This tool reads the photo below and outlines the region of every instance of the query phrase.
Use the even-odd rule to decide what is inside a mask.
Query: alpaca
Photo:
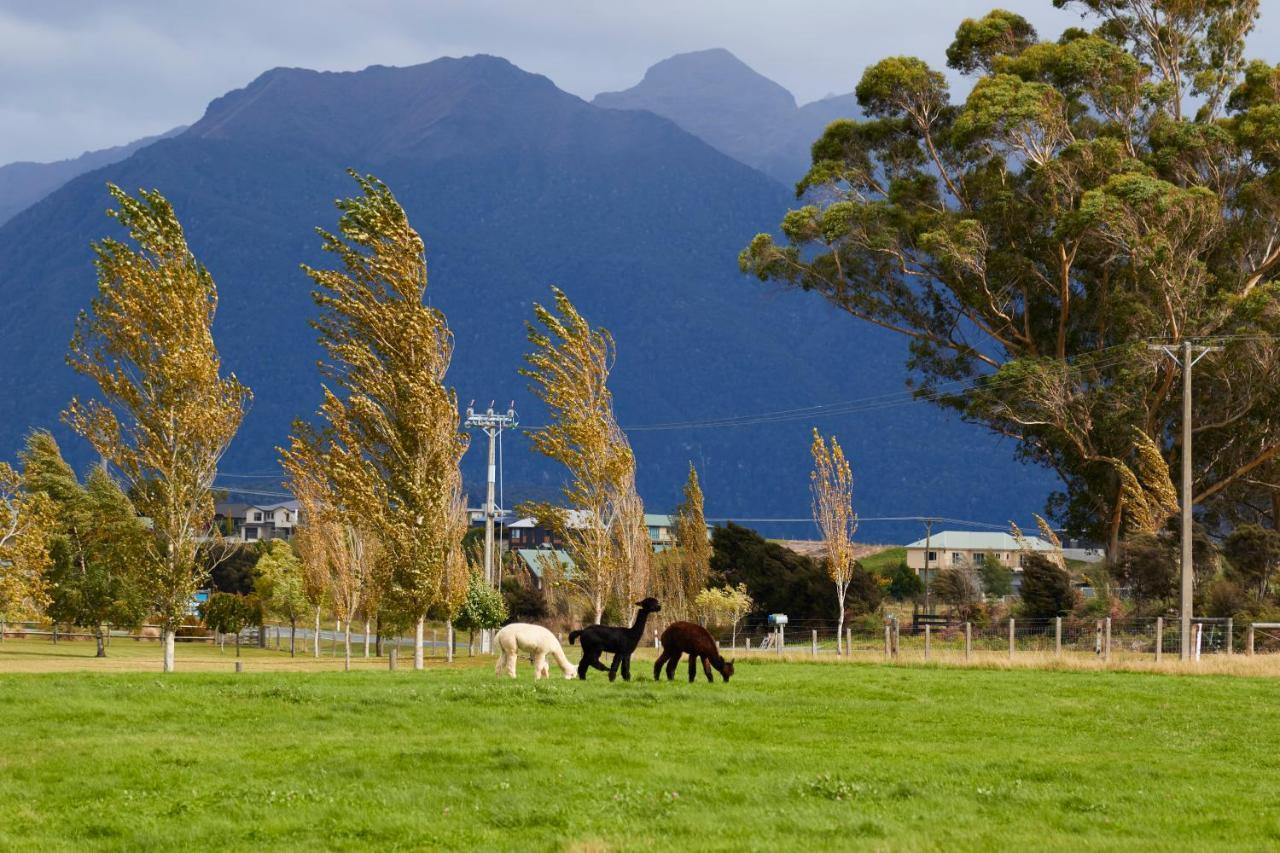
[[[528,653],[534,668],[535,680],[549,677],[548,656],[554,658],[562,670],[566,679],[575,678],[576,670],[564,654],[560,642],[551,631],[541,625],[522,623],[512,623],[503,627],[496,635],[494,641],[499,654],[495,669],[496,674],[515,678],[517,660],[521,651]]]
[[[665,663],[668,680],[672,680],[682,654],[689,653],[689,679],[691,683],[696,680],[697,662],[701,657],[704,672],[708,681],[713,682],[712,668],[719,672],[726,683],[734,673],[734,661],[726,661],[720,654],[712,637],[702,626],[689,622],[679,621],[671,624],[660,637],[662,651],[654,667],[654,681],[659,680],[659,673]]]
[[[641,638],[649,614],[662,610],[659,602],[654,597],[647,597],[635,605],[639,610],[631,627],[627,628],[613,626],[593,625],[583,629],[569,632],[569,641],[572,646],[580,636],[582,641],[583,656],[578,666],[578,677],[584,681],[590,666],[603,671],[607,668],[600,661],[601,652],[609,652],[613,654],[612,664],[608,669],[610,682],[614,681],[620,667],[624,681],[630,681],[630,660]]]

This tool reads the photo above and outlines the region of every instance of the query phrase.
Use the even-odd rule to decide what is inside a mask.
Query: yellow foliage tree
[[[295,441],[284,454],[287,465],[303,445],[322,465],[328,484],[322,493],[346,531],[370,529],[378,539],[379,557],[385,562],[386,594],[382,600],[403,612],[416,626],[414,668],[423,668],[423,625],[429,608],[451,609],[465,592],[465,573],[457,570],[461,538],[467,526],[458,464],[469,443],[460,431],[456,393],[443,383],[453,353],[453,339],[443,312],[424,304],[428,273],[423,242],[388,187],[376,178],[350,173],[362,190],[359,196],[338,201],[340,236],[320,230],[324,250],[340,258],[340,268],[325,270],[303,267],[319,288],[314,294],[322,314],[315,324],[328,359],[323,367],[329,381],[320,413],[325,427],[314,431],[295,423]]]
[[[108,212],[126,228],[136,248],[111,238],[94,244],[99,294],[78,318],[68,360],[72,367],[97,383],[102,399],[73,400],[64,416],[69,425],[124,476],[138,512],[151,520],[153,533],[147,555],[157,594],[154,606],[164,634],[164,671],[173,670],[174,636],[191,603],[194,592],[204,585],[208,571],[196,561],[200,539],[215,533],[213,485],[219,461],[237,431],[252,394],[233,375],[223,377],[211,330],[219,298],[214,279],[188,248],[183,229],[169,202],[157,191],[141,191],[136,199],[109,185],[119,209]]]
[[[547,427],[530,435],[536,450],[566,466],[571,478],[562,488],[563,498],[576,512],[571,514],[552,512],[544,506],[538,517],[552,525],[568,546],[576,566],[571,580],[586,597],[598,623],[612,594],[639,595],[648,580],[648,561],[651,550],[643,523],[643,505],[635,489],[635,460],[629,442],[617,423],[607,381],[616,357],[614,340],[605,328],[592,328],[561,290],[553,287],[554,311],[535,303],[536,324],[526,324],[533,351],[526,356],[527,367],[520,372],[532,381],[532,390],[546,405],[552,420]]]
[[[837,652],[843,653],[842,645],[846,595],[855,567],[853,537],[858,525],[858,518],[853,508],[853,484],[850,466],[837,440],[832,435],[829,446],[815,428],[811,450],[814,461],[814,468],[811,474],[811,489],[813,517],[823,537],[828,575],[835,585],[838,603]]]
[[[22,490],[20,474],[7,464],[0,462],[0,625],[7,619],[21,619],[38,615],[47,602],[45,570],[49,563],[47,540],[53,529],[53,507],[46,495],[30,493]],[[0,639],[4,630],[0,627]]]

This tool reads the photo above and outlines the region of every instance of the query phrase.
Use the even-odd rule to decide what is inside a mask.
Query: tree
[[[320,412],[321,430],[296,421],[291,447],[281,453],[292,476],[317,481],[312,495],[324,505],[317,508],[342,530],[347,554],[367,550],[369,534],[375,534],[387,584],[386,602],[411,618],[415,625],[414,667],[423,669],[423,624],[430,607],[454,603],[465,593],[465,574],[459,571],[462,536],[467,526],[458,464],[469,443],[460,432],[456,393],[444,383],[453,352],[453,337],[442,312],[424,303],[428,279],[424,244],[388,187],[379,180],[350,172],[361,190],[360,196],[339,201],[339,236],[320,230],[323,250],[338,256],[340,269],[303,268],[319,288],[313,293],[321,314],[314,324],[327,357],[321,369],[328,380]],[[351,597],[344,620],[348,625],[360,602]]]
[[[816,561],[774,542],[767,541],[754,530],[730,522],[713,530],[711,570],[714,585],[745,586],[758,611],[768,613],[786,613],[793,619],[829,619],[830,581],[823,567]]]
[[[1022,557],[1022,579],[1020,590],[1024,616],[1033,619],[1048,619],[1068,614],[1075,605],[1075,595],[1068,572],[1050,559],[1039,553],[1025,553]]]
[[[136,627],[146,618],[151,597],[145,573],[148,534],[128,497],[102,465],[94,467],[83,486],[63,457],[54,437],[45,430],[31,433],[22,454],[23,478],[29,492],[46,496],[52,510],[48,544],[50,560],[47,570],[48,596],[46,612],[55,623],[64,623],[92,630],[96,640],[98,657],[106,657],[106,625]]]
[[[1123,542],[1114,567],[1114,574],[1121,584],[1128,587],[1136,606],[1136,611],[1140,612],[1144,603],[1168,599],[1175,594],[1178,585],[1179,563],[1174,544],[1164,538],[1149,534],[1129,538]]]
[[[841,447],[833,435],[828,445],[815,428],[811,450],[815,465],[811,475],[812,512],[814,520],[822,535],[826,558],[825,565],[829,577],[835,586],[838,605],[837,636],[837,653],[843,653],[843,627],[845,615],[845,598],[854,575],[853,537],[858,525],[858,519],[852,505],[853,491],[851,469]]]
[[[1234,574],[1246,589],[1250,589],[1259,602],[1265,599],[1273,576],[1280,561],[1280,531],[1250,524],[1237,527],[1224,541],[1224,552]]]
[[[983,591],[988,597],[1001,598],[1012,594],[1012,570],[1000,560],[996,553],[986,553],[983,560],[978,566],[978,571],[981,581]]]
[[[46,495],[28,493],[23,489],[21,476],[8,464],[0,462],[0,624],[8,619],[34,615],[41,612],[48,600],[46,572],[49,563],[48,538],[55,525],[54,510]]]
[[[109,212],[127,231],[136,248],[110,237],[94,244],[99,294],[77,320],[68,360],[73,369],[97,383],[101,399],[73,399],[63,418],[123,477],[139,514],[152,520],[146,558],[155,596],[151,606],[162,624],[164,672],[174,670],[174,635],[207,574],[196,560],[200,540],[214,531],[213,484],[218,463],[239,426],[251,394],[232,374],[224,377],[211,331],[219,297],[213,278],[189,250],[183,230],[169,202],[157,191],[140,191],[137,199],[109,184],[118,209]]]
[[[663,602],[664,614],[674,621],[688,614],[697,597],[705,590],[709,576],[712,547],[708,536],[703,506],[703,496],[695,468],[690,463],[688,479],[684,488],[683,499],[674,516],[675,547],[656,555],[654,561],[654,593]]]
[[[702,623],[720,624],[721,620],[728,621],[731,627],[731,644],[736,646],[736,630],[739,622],[752,608],[754,604],[744,583],[735,587],[704,588],[693,599],[693,606],[702,617]]]
[[[979,578],[969,566],[955,568],[950,568],[939,570],[929,586],[932,595],[952,608],[966,618],[971,616],[982,597],[982,590]]]
[[[231,634],[235,636],[236,657],[240,657],[240,632],[253,623],[260,609],[252,597],[237,594],[214,592],[200,607],[200,615],[206,626],[220,635]]]
[[[888,590],[889,595],[897,601],[916,601],[924,593],[924,584],[919,574],[908,566],[905,559],[898,564],[891,575]]]
[[[257,592],[267,610],[288,621],[291,627],[290,640],[290,656],[296,656],[296,624],[310,610],[310,603],[306,594],[302,564],[287,541],[274,539],[263,544],[261,555],[257,563]]]
[[[546,597],[543,591],[525,583],[516,577],[508,577],[503,580],[501,587],[505,605],[510,618],[516,621],[531,622],[540,622],[546,619],[550,613]]]
[[[473,644],[475,631],[499,628],[508,617],[508,611],[502,594],[486,582],[481,572],[471,571],[469,578],[465,597],[458,608],[453,620],[455,627],[469,632],[470,636],[469,646]]]
[[[890,57],[868,67],[856,89],[866,120],[833,122],[813,147],[813,167],[796,188],[805,204],[784,216],[782,242],[762,233],[740,254],[741,267],[765,280],[815,293],[858,320],[893,330],[911,341],[910,367],[918,394],[1018,442],[1020,456],[1055,470],[1065,486],[1049,508],[1068,529],[1106,541],[1113,558],[1122,535],[1156,531],[1178,506],[1168,471],[1178,464],[1179,367],[1147,344],[1219,337],[1227,351],[1197,365],[1194,503],[1242,501],[1267,489],[1245,485],[1280,457],[1280,310],[1277,306],[1280,233],[1275,68],[1241,61],[1244,40],[1257,15],[1258,0],[1169,3],[1146,0],[1055,0],[1094,16],[1096,30],[1069,29],[1055,42],[1040,41],[1026,19],[1002,10],[962,25],[947,55],[950,66],[977,78],[963,103],[952,103],[946,78],[918,58]]]
[[[525,356],[527,367],[520,370],[551,414],[548,427],[530,434],[535,450],[565,466],[570,476],[560,491],[574,514],[562,513],[545,504],[533,507],[540,522],[550,526],[566,544],[575,564],[573,582],[589,601],[598,624],[614,591],[631,591],[636,559],[648,559],[638,539],[643,529],[643,506],[634,488],[635,458],[625,435],[617,423],[607,382],[615,360],[615,343],[608,330],[592,327],[559,288],[553,288],[554,311],[534,304],[536,323],[526,323],[533,350]]]

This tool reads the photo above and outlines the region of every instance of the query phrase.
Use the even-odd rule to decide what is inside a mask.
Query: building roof
[[[533,574],[539,578],[543,577],[544,569],[547,563],[543,561],[555,560],[559,565],[561,570],[566,576],[572,574],[575,565],[570,555],[564,551],[557,549],[547,549],[518,549],[517,554]]]
[[[296,499],[267,504],[252,504],[237,502],[220,502],[215,505],[215,514],[225,517],[242,517],[251,509],[269,512],[283,508],[294,512],[298,512],[300,505]]]
[[[1001,532],[941,531],[928,538],[913,542],[905,547],[912,549],[922,549],[926,547],[926,540],[931,550],[972,551],[1016,551],[1024,548],[1035,551],[1053,552],[1059,549],[1039,537],[1029,536],[1024,537],[1022,546],[1011,534]]]
[[[644,522],[647,527],[670,527],[674,525],[674,516],[666,514],[650,514],[646,513],[644,516]]]

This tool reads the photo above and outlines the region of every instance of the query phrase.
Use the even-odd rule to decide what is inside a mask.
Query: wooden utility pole
[[[1181,452],[1181,491],[1180,495],[1181,511],[1181,659],[1185,661],[1192,658],[1191,628],[1193,593],[1192,519],[1193,515],[1192,454],[1192,367],[1209,352],[1220,351],[1222,346],[1194,346],[1190,340],[1184,340],[1180,347],[1165,345],[1152,345],[1150,349],[1162,351],[1183,369],[1182,431]]]
[[[506,414],[495,413],[492,401],[486,412],[477,414],[472,406],[468,406],[464,427],[483,430],[488,438],[487,495],[484,511],[485,521],[484,576],[486,584],[492,587],[497,586],[497,573],[495,569],[494,525],[497,509],[495,501],[496,469],[495,442],[503,430],[515,428],[518,424],[513,401]],[[491,650],[491,630],[483,629],[481,633],[482,652],[487,653]]]

